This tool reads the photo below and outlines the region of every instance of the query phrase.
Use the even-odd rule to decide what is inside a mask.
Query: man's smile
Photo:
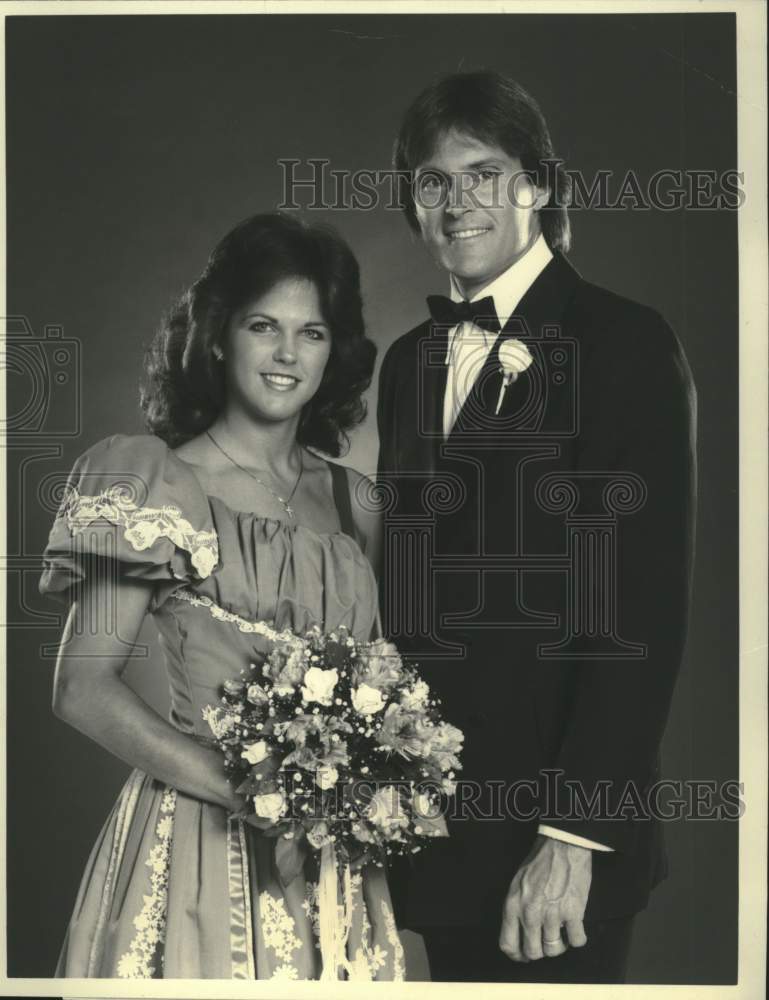
[[[460,240],[469,240],[484,236],[488,232],[490,231],[491,227],[476,227],[450,231],[446,235],[450,243]]]

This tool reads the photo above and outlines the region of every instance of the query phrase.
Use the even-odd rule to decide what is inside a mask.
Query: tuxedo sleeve
[[[633,853],[640,823],[647,822],[646,791],[658,776],[658,753],[685,644],[690,589],[696,490],[696,396],[688,364],[674,333],[658,314],[645,310],[631,324],[630,336],[609,338],[582,371],[582,405],[577,465],[584,513],[606,516],[606,485],[612,474],[631,479],[640,492],[629,509],[618,513],[612,592],[597,595],[599,600],[615,600],[617,638],[635,646],[635,654],[605,658],[605,644],[600,658],[598,640],[582,639],[580,658],[572,662],[576,674],[572,700],[556,766],[560,773],[555,814],[541,817],[543,823],[624,852]],[[589,482],[595,481],[594,496],[589,495]]]

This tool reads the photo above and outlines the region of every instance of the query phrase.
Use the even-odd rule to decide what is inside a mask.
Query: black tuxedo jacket
[[[660,823],[648,818],[647,796],[660,774],[659,748],[684,647],[690,586],[695,494],[695,390],[677,337],[657,312],[585,282],[562,255],[557,254],[528,291],[494,346],[446,442],[441,435],[447,331],[428,321],[395,341],[383,360],[379,389],[380,480],[388,497],[382,613],[386,629],[406,653],[411,653],[443,703],[444,717],[465,731],[462,784],[448,811],[450,835],[392,872],[400,922],[410,927],[474,923],[499,911],[512,877],[534,841],[541,822],[607,845],[613,853],[593,853],[593,879],[586,917],[598,919],[637,912],[666,870]],[[534,361],[500,396],[499,347],[510,335],[526,342]]]

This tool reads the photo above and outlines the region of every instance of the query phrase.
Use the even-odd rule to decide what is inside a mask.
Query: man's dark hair
[[[331,331],[331,351],[318,391],[303,409],[296,440],[336,457],[347,440],[346,432],[362,421],[366,411],[362,395],[371,382],[377,347],[365,336],[358,264],[347,243],[330,227],[310,225],[283,213],[265,213],[248,218],[224,237],[211,254],[205,270],[166,317],[147,353],[141,403],[148,429],[174,448],[207,429],[220,413],[226,396],[222,365],[214,359],[214,347],[220,347],[232,313],[252,298],[258,298],[284,279],[301,278],[311,281],[317,288],[324,317]]]
[[[429,158],[440,138],[451,130],[468,135],[488,145],[497,146],[509,156],[520,159],[522,167],[537,185],[551,190],[548,204],[538,212],[543,235],[551,249],[568,250],[570,239],[570,226],[567,212],[570,190],[569,177],[556,159],[545,119],[536,101],[515,81],[497,72],[481,71],[450,75],[424,90],[406,112],[394,149],[394,165],[401,179],[401,204],[412,229],[419,232],[413,189],[414,171]]]

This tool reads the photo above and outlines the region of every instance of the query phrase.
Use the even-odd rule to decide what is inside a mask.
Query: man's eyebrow
[[[463,169],[468,170],[477,170],[487,166],[496,166],[500,167],[503,165],[501,160],[499,158],[491,156],[474,162],[465,166]]]
[[[458,172],[466,172],[478,170],[484,167],[495,166],[500,168],[504,166],[503,161],[497,157],[492,156],[464,165]],[[416,169],[416,172],[421,173],[427,172],[445,175],[446,171],[428,163],[419,165]]]

